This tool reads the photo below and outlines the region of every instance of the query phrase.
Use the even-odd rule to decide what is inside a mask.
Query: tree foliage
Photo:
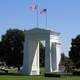
[[[65,72],[71,72],[71,71],[73,68],[73,63],[71,59],[68,57],[64,55],[66,54],[62,53],[61,55],[60,68],[64,69]]]
[[[79,34],[76,38],[72,39],[71,46],[71,50],[70,48],[69,55],[70,57],[74,63],[76,67],[80,67],[80,36]]]
[[[64,66],[65,65],[65,61],[69,58],[67,57],[66,57],[64,53],[61,53],[61,57],[60,66]]]
[[[17,29],[10,29],[8,30],[7,30],[6,34],[2,36],[2,39],[0,43],[1,45],[0,44],[1,48],[0,46],[1,51],[0,49],[0,55],[2,55],[2,56],[1,60],[7,62],[5,63],[9,66],[14,66],[19,68],[22,64],[23,60],[23,49],[24,35],[24,31]]]

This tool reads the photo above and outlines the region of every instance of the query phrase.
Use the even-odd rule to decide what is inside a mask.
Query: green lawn
[[[67,76],[59,78],[49,77],[44,77],[44,70],[45,69],[41,68],[41,75],[39,76],[21,76],[14,74],[16,75],[11,74],[7,75],[0,75],[0,80],[80,80],[80,77],[78,76]],[[9,74],[10,72],[13,73],[11,72],[15,73],[17,72],[17,71],[16,67],[15,69],[8,69]]]
[[[80,77],[71,77],[67,76],[69,77],[56,78],[46,78],[42,76],[13,76],[5,75],[1,75],[0,78],[0,80],[80,80]]]

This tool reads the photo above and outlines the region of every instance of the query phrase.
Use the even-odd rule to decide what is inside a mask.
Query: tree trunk
[[[20,66],[18,66],[18,71],[20,71]]]

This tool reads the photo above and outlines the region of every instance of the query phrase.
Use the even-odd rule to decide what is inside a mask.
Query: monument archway
[[[23,65],[23,67],[21,71],[21,74],[28,75],[40,75],[39,62],[39,41],[44,40],[45,42],[45,73],[52,72],[58,72],[59,70],[59,66],[61,55],[60,48],[60,44],[59,37],[60,33],[45,29],[39,28],[33,28],[33,29],[26,31],[25,32],[25,37],[24,50]]]

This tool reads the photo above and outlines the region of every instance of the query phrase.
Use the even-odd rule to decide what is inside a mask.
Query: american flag
[[[47,9],[44,9],[40,11],[40,14],[44,14],[47,13]]]

